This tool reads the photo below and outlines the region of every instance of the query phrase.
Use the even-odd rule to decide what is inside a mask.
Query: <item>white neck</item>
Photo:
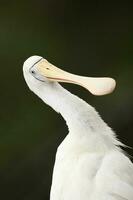
[[[84,101],[75,95],[72,94],[61,86],[60,84],[56,83],[51,83],[48,87],[46,91],[46,89],[43,85],[39,84],[37,88],[34,87],[34,91],[44,102],[50,106],[57,112],[61,114],[65,120],[69,129],[69,134],[73,134],[80,139],[80,138],[85,136],[86,139],[90,140],[94,140],[93,144],[94,146],[95,144],[94,143],[98,143],[100,147],[104,148],[114,148],[114,145],[121,145],[121,143],[120,142],[116,140],[115,135],[113,132],[106,124],[92,106],[89,105]]]
[[[61,86],[60,84],[56,83],[52,84],[51,84],[46,94],[45,88],[43,91],[43,87],[35,92],[43,101],[51,107],[57,112],[60,113],[65,120],[68,126],[70,132],[72,131],[74,127],[78,127],[81,132],[82,129],[82,133],[84,131],[83,128],[85,124],[85,132],[87,128],[88,129],[93,132],[94,131],[99,128],[101,128],[99,126],[102,122],[104,125],[104,123],[101,119],[97,113],[94,108],[89,105],[84,101],[75,95],[72,94]]]

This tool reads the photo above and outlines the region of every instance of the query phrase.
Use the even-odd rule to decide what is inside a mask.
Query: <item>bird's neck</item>
[[[69,132],[73,132],[77,131],[77,135],[78,133],[78,132],[83,134],[87,130],[90,132],[95,132],[100,129],[103,130],[106,126],[105,124],[93,107],[89,105],[84,101],[75,95],[72,94],[61,86],[61,85],[57,83],[52,83],[46,92],[43,87],[37,91],[39,92],[38,95],[43,101],[50,106],[56,111],[62,115],[62,116],[65,120],[68,126],[69,130]]]
[[[57,83],[53,83],[47,89],[42,86],[34,92],[47,104],[53,108],[56,112],[60,113],[65,120],[67,125],[69,129],[69,136],[75,137],[79,140],[77,141],[84,139],[84,145],[87,140],[87,146],[88,146],[93,150],[95,149],[97,152],[97,149],[101,151],[105,151],[111,148],[114,148],[114,145],[118,146],[123,144],[116,139],[116,138],[114,133],[101,118],[94,108],[81,99],[75,95],[72,94],[61,86],[61,85]]]

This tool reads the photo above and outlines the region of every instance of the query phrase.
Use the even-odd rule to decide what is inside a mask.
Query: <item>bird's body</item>
[[[29,88],[39,96],[44,102],[52,107],[56,111],[62,115],[65,120],[69,130],[68,134],[58,148],[57,152],[53,174],[52,184],[50,196],[50,200],[133,200],[133,165],[127,156],[122,151],[120,146],[124,145],[117,140],[115,134],[101,118],[94,108],[78,97],[72,94],[66,90],[56,82],[43,82],[36,79],[30,74],[26,67],[24,67],[24,75]],[[24,66],[30,65],[27,60]],[[33,63],[34,65],[35,59]]]

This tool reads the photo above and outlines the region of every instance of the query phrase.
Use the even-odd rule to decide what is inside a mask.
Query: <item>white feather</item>
[[[38,95],[45,103],[49,105],[55,110],[62,115],[64,119],[65,119],[69,129],[69,133],[59,147],[58,146],[53,174],[52,184],[50,196],[50,200],[133,200],[133,165],[127,156],[124,155],[120,148],[123,144],[117,140],[115,134],[101,118],[94,108],[89,105],[84,101],[66,90],[57,83],[52,83],[47,80],[44,83],[37,80],[29,73],[29,67],[41,57],[35,57],[25,62],[23,70],[25,79],[30,89]]]

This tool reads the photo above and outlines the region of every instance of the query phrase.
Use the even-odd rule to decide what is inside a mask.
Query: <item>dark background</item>
[[[65,87],[85,100],[96,108],[104,119],[115,131],[122,142],[129,146],[133,147],[133,135],[132,131],[133,115],[133,69],[132,48],[133,44],[132,19],[132,5],[127,1],[123,1],[126,3],[114,3],[111,1],[88,1],[56,0],[32,0],[14,1],[2,0],[0,3],[0,86],[1,90],[0,103],[0,181],[0,199],[29,200],[48,200],[53,166],[56,149],[67,133],[67,129],[63,120],[60,116],[47,106],[36,96],[30,92],[23,78],[22,69],[23,62],[31,55],[40,55],[44,57],[54,64],[73,73],[89,76],[110,76],[115,78],[117,82],[117,87],[114,93],[101,97],[92,96],[89,92],[78,86],[64,84]],[[127,149],[129,154],[133,155],[132,149]]]

